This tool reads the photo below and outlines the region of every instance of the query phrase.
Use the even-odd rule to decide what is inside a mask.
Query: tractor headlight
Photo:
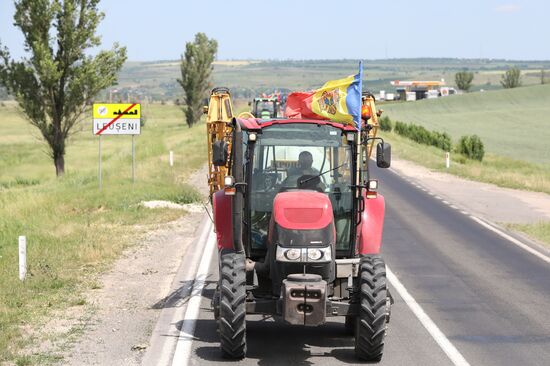
[[[318,248],[287,248],[277,245],[276,254],[276,261],[281,262],[312,262],[321,263],[330,262],[332,258],[331,246],[324,247]]]
[[[288,249],[284,251],[284,255],[288,260],[295,261],[300,259],[301,257],[301,250],[299,249]]]
[[[323,252],[319,249],[313,248],[309,248],[308,250],[307,248],[307,253],[308,261],[316,261],[320,260],[323,256]]]

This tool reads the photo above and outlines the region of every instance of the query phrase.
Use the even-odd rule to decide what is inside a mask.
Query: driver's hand
[[[250,272],[254,270],[254,267],[256,262],[252,261],[251,259],[247,258],[245,264],[246,272]]]

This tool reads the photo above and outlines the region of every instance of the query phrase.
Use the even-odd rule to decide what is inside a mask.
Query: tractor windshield
[[[276,104],[272,101],[256,101],[256,115],[258,118],[262,118],[266,119],[275,117],[275,110],[274,105]]]
[[[274,125],[266,128],[258,135],[254,150],[252,165],[252,177],[249,201],[250,213],[250,235],[252,249],[260,249],[265,247],[275,194],[283,191],[298,188],[315,190],[327,194],[331,201],[334,213],[337,236],[337,249],[344,250],[349,248],[353,207],[352,192],[352,152],[343,132],[333,126],[303,123]],[[308,181],[305,187],[299,184],[304,181]]]

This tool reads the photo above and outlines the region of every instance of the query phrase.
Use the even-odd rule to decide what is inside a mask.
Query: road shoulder
[[[550,221],[550,195],[540,192],[534,192],[500,187],[491,184],[473,181],[448,174],[431,170],[408,161],[393,158],[391,170],[416,186],[464,213],[477,217],[492,224],[502,230],[507,231],[504,227],[511,224],[533,224]],[[512,233],[525,241],[530,241],[543,250],[548,251],[548,245],[523,233],[515,231]]]

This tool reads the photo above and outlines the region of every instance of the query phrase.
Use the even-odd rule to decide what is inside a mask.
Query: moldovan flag
[[[362,79],[362,62],[359,63],[359,73],[343,79],[327,81],[321,88],[311,92],[298,92],[292,93],[288,96],[285,113],[287,117],[291,118],[314,119],[321,119],[350,124],[354,123],[359,130],[361,127],[361,111]]]

